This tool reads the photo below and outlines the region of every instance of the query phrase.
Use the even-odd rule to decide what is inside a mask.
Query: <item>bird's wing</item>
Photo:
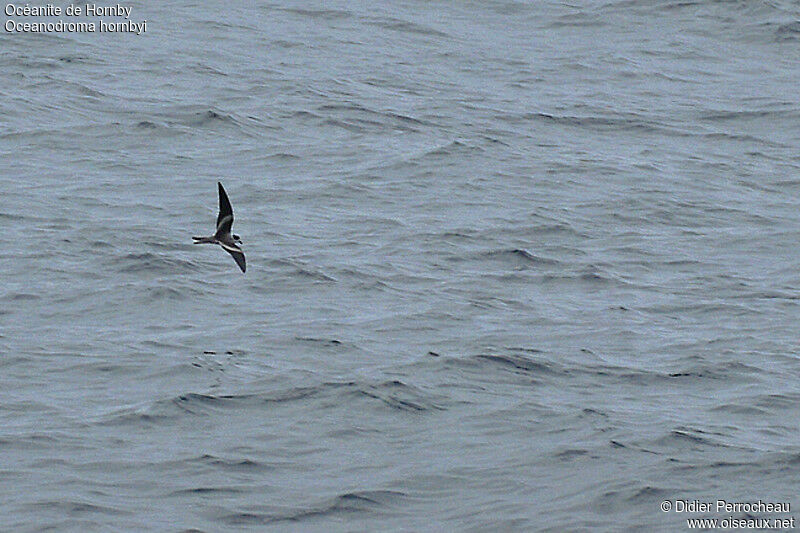
[[[219,200],[219,212],[217,220],[217,229],[219,232],[219,228],[225,217],[230,217],[230,221],[228,231],[230,231],[230,227],[233,222],[233,210],[226,192],[220,182],[218,182]]]
[[[220,243],[223,249],[230,253],[244,274],[246,270],[246,263],[245,256],[241,249],[236,246],[225,243]]]
[[[232,215],[228,215],[220,219],[218,223],[217,229],[215,233],[215,237],[219,239],[223,236],[230,233],[233,221]]]

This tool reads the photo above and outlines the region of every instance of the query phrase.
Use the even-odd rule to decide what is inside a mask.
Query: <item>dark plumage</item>
[[[220,182],[218,182],[219,200],[219,213],[217,219],[216,233],[210,237],[193,237],[195,244],[218,244],[233,257],[242,272],[246,272],[246,265],[245,256],[238,244],[242,244],[239,235],[231,234],[231,230],[234,219],[232,207],[226,192]]]

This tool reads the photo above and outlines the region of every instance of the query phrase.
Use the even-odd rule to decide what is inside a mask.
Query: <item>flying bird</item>
[[[219,213],[217,219],[216,231],[214,235],[209,237],[192,237],[195,244],[218,244],[226,251],[231,254],[233,258],[244,274],[246,268],[245,255],[239,246],[242,242],[239,236],[231,233],[232,224],[234,219],[232,207],[226,192],[220,182],[218,182],[219,200]]]

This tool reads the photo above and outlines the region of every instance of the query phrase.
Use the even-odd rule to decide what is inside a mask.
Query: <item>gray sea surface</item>
[[[195,2],[130,2],[132,22],[148,22],[145,33],[0,31],[0,277],[0,531],[689,531],[686,518],[791,518],[796,511],[800,465],[800,113],[800,5],[795,1],[605,1]],[[220,247],[192,245],[191,236],[211,234],[217,215],[217,180],[228,190],[249,266],[245,275]],[[792,512],[676,512],[677,500],[788,503]],[[3,15],[2,23],[59,19]]]

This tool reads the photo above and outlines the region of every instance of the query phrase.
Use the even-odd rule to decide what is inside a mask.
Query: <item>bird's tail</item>
[[[194,244],[199,244],[208,243],[213,244],[217,241],[212,237],[197,237],[193,236]]]

